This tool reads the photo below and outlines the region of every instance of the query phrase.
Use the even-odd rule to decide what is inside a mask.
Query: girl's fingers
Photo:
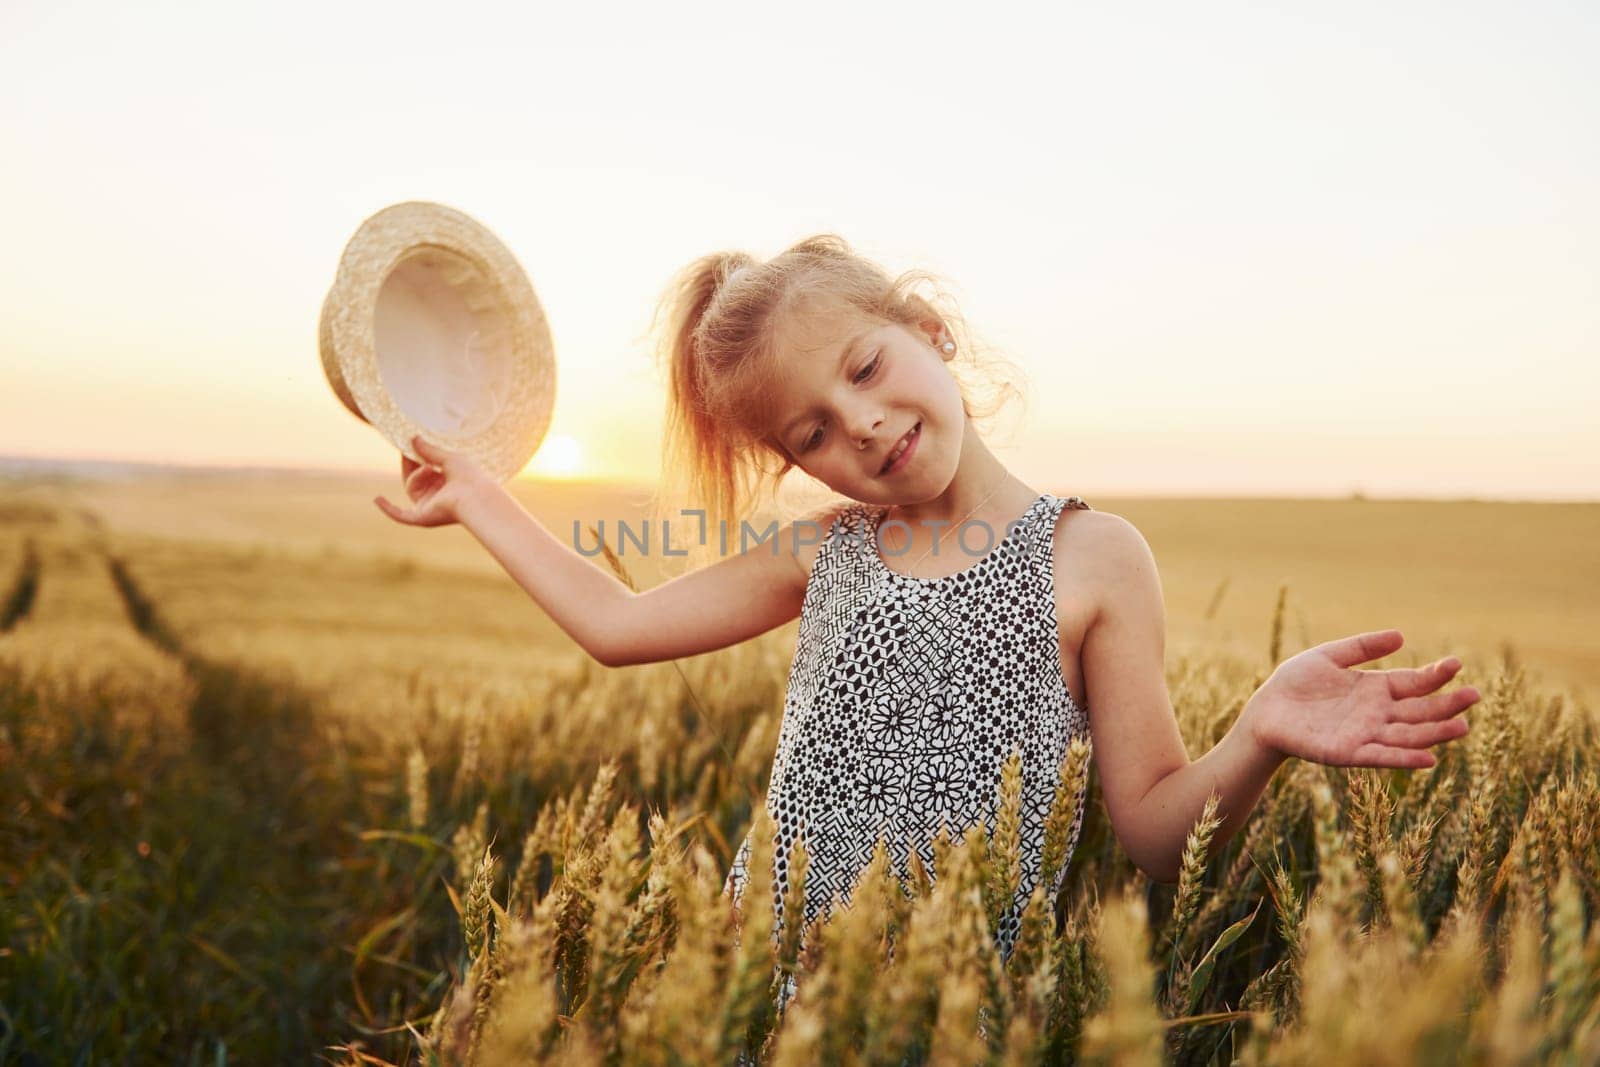
[[[439,465],[445,461],[449,454],[444,450],[425,440],[419,433],[413,436],[412,443],[414,448],[423,459],[432,464]]]
[[[1465,687],[1423,697],[1410,698],[1397,702],[1390,721],[1414,723],[1430,722],[1456,716],[1480,700],[1482,696],[1474,686]]]
[[[1456,715],[1477,703],[1482,698],[1480,693],[1474,686],[1467,686],[1427,698],[1434,718]]]
[[[404,485],[408,495],[415,499],[423,481],[435,473],[432,468],[419,466],[406,477]]]
[[[1391,629],[1363,633],[1327,642],[1319,646],[1337,666],[1348,668],[1386,656],[1399,649],[1405,641],[1399,630]]]
[[[1364,746],[1356,752],[1351,765],[1356,766],[1383,767],[1406,769],[1426,769],[1434,767],[1437,763],[1436,758],[1424,749],[1400,748],[1379,744]]]
[[[1465,736],[1469,731],[1469,725],[1465,719],[1453,717],[1443,721],[1420,723],[1390,722],[1378,729],[1378,739],[1383,745],[1425,748]]]
[[[1456,656],[1448,656],[1443,659],[1419,668],[1396,669],[1384,672],[1388,682],[1390,695],[1396,699],[1422,696],[1437,689],[1455,675],[1461,669],[1461,662]]]
[[[409,524],[413,521],[408,512],[399,508],[380,495],[374,500],[381,511],[397,521]]]

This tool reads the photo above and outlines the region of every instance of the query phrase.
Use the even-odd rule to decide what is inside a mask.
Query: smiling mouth
[[[896,448],[885,461],[880,470],[880,475],[888,472],[889,468],[905,454],[920,434],[920,420],[897,444]]]

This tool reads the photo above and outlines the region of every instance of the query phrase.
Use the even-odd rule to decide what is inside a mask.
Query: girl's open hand
[[[1405,638],[1397,629],[1358,634],[1317,645],[1283,662],[1249,700],[1244,714],[1250,716],[1253,737],[1271,751],[1328,765],[1415,768],[1430,768],[1438,762],[1427,748],[1466,735],[1467,720],[1456,717],[1481,698],[1471,685],[1447,692],[1435,692],[1459,672],[1461,661],[1453,655],[1423,667],[1368,671],[1354,669],[1356,665],[1389,655],[1401,647]]]
[[[410,508],[398,507],[381,495],[374,501],[384,513],[399,522],[414,526],[433,527],[460,522],[460,504],[470,497],[496,487],[492,478],[471,457],[441,449],[417,435],[412,438],[412,446],[428,464],[421,464],[402,453],[401,470],[405,489],[414,506]]]

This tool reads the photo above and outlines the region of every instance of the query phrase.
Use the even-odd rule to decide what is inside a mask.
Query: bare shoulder
[[[1070,591],[1077,599],[1078,612],[1092,619],[1107,601],[1117,599],[1129,586],[1147,582],[1156,574],[1153,554],[1141,531],[1129,520],[1113,512],[1067,508],[1062,510],[1054,532],[1053,545],[1059,602],[1064,591]]]

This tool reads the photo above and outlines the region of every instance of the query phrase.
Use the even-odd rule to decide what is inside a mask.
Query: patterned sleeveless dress
[[[927,579],[891,571],[878,547],[878,527],[889,509],[853,503],[840,513],[820,546],[806,589],[766,804],[776,826],[774,904],[781,930],[788,857],[797,838],[803,836],[809,857],[803,916],[808,923],[848,899],[881,834],[898,875],[907,878],[912,847],[934,877],[931,842],[944,821],[956,841],[973,824],[995,825],[1001,766],[1015,748],[1023,753],[1021,885],[995,933],[1007,959],[1020,926],[1020,913],[1041,875],[1044,821],[1054,798],[1068,741],[1089,735],[1087,715],[1072,699],[1061,673],[1052,561],[1054,523],[1064,508],[1090,509],[1081,498],[1042,495],[1002,531],[980,525],[945,530],[939,553],[958,552],[977,561],[949,576]],[[737,906],[746,884],[751,841],[745,836],[723,888]],[[1068,859],[1077,842],[1084,815],[1080,801],[1069,838]],[[1047,892],[1059,890],[1066,863]]]

